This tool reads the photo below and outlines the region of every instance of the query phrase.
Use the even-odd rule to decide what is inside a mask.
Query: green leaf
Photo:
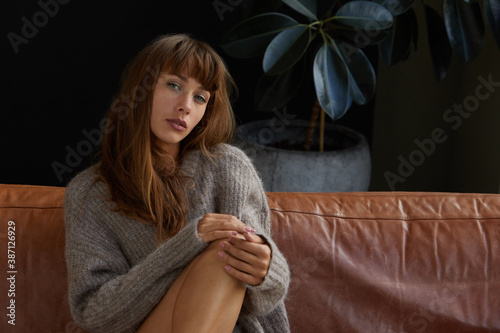
[[[263,68],[267,75],[274,75],[282,73],[291,68],[302,56],[305,52],[309,44],[311,33],[309,26],[305,25],[299,25],[279,33],[271,42],[265,52],[263,60]]]
[[[484,0],[484,10],[487,21],[490,29],[495,39],[498,46],[500,47],[500,0]]]
[[[429,46],[433,65],[436,77],[439,80],[443,79],[446,74],[452,58],[452,49],[447,34],[443,18],[431,7],[426,5],[425,8],[425,13]]]
[[[243,21],[231,29],[224,37],[222,41],[222,48],[230,55],[239,58],[250,58],[264,53],[268,45],[275,36],[281,32],[289,28],[298,24],[298,22],[286,15],[279,13],[267,13],[258,15]]]
[[[484,42],[485,29],[480,8],[478,3],[468,4],[462,0],[444,0],[443,9],[445,24],[450,42],[458,57],[462,61],[469,62],[476,58],[481,52]]]
[[[353,1],[344,5],[340,8],[332,19],[332,21],[338,34],[348,40],[354,43],[357,47],[362,48],[368,45],[378,44],[388,36],[391,27],[393,23],[393,18],[389,11],[381,5],[367,1]]]
[[[282,0],[283,2],[293,9],[309,18],[309,19],[314,20],[318,20],[317,17],[317,7],[316,0]]]
[[[362,50],[342,41],[340,42],[334,42],[334,48],[341,56],[348,70],[349,84],[349,93],[351,97],[357,104],[364,105],[374,96],[376,87],[376,77],[374,68],[369,60]]]
[[[413,28],[411,24],[411,19],[409,18],[411,11],[409,11],[395,17],[395,22],[391,28],[391,32],[387,38],[379,44],[380,53],[385,62],[389,67],[404,60],[411,51],[411,44],[413,37]]]
[[[384,30],[390,28],[393,22],[393,18],[390,12],[384,6],[368,1],[351,1],[342,6],[336,13],[333,19],[333,21],[337,22],[349,27],[361,29],[361,30],[375,32]]]
[[[340,24],[336,24],[335,29],[339,36],[340,36],[356,45],[357,47],[361,48],[365,47],[369,45],[374,45],[378,44],[387,38],[391,31],[391,29],[389,28],[382,31],[364,31],[358,28],[354,28],[345,26]]]
[[[384,6],[386,8],[390,11],[392,15],[396,16],[401,14],[405,12],[410,9],[413,5],[415,1],[416,0],[374,0],[374,2]]]
[[[257,111],[270,111],[276,108],[280,108],[290,101],[292,97],[296,94],[301,84],[305,69],[305,62],[302,58],[301,61],[297,62],[291,69],[281,74],[272,76],[267,75],[263,75],[257,84],[255,94],[255,103]]]
[[[313,68],[313,75],[317,98],[324,111],[333,119],[338,119],[343,116],[348,109],[352,101],[349,95],[349,83],[348,72],[343,60],[339,54],[331,49],[328,44],[324,44],[320,48],[315,56]]]

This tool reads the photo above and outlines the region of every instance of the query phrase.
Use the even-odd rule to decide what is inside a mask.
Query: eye
[[[207,100],[205,96],[201,95],[196,95],[195,98],[198,102],[202,103],[206,103]]]
[[[176,90],[180,91],[180,87],[181,89],[180,85],[176,84],[178,83],[172,82],[168,82],[167,85],[168,86],[173,89]]]

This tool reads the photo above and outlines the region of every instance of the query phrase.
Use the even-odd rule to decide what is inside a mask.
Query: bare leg
[[[239,314],[245,293],[243,283],[224,272],[223,262],[218,259],[217,254],[219,250],[218,241],[213,242],[184,269],[164,297],[139,329],[137,333],[155,333],[160,332],[164,333],[203,332],[232,332]]]

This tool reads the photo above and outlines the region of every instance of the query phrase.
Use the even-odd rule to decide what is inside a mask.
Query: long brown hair
[[[100,161],[98,165],[99,178],[109,186],[112,201],[116,202],[118,210],[128,216],[148,224],[157,225],[157,240],[158,244],[167,237],[174,235],[185,225],[187,217],[185,190],[186,179],[179,168],[183,155],[190,150],[200,149],[207,157],[215,157],[210,152],[210,148],[222,142],[229,142],[232,137],[234,129],[234,118],[230,101],[230,97],[235,85],[222,59],[209,45],[183,34],[160,36],[139,53],[128,66],[123,75],[121,87],[108,112]],[[196,79],[211,93],[203,119],[181,143],[181,148],[177,162],[170,158],[175,168],[167,168],[165,159],[170,157],[155,145],[155,137],[151,130],[150,121],[154,88],[161,73],[183,74]]]

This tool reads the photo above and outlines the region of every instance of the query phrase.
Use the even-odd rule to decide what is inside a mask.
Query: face
[[[151,119],[151,129],[157,140],[157,145],[175,158],[179,151],[180,143],[193,129],[200,121],[204,115],[210,94],[197,80],[182,74],[177,75],[164,73],[159,76],[154,92]]]

